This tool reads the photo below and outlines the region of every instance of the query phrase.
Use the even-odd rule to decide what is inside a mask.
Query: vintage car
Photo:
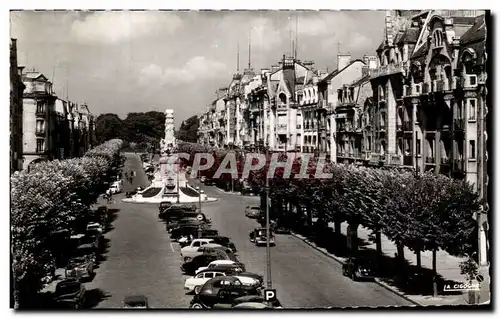
[[[350,257],[342,266],[342,273],[344,276],[351,277],[351,279],[356,281],[359,280],[374,280],[375,276],[375,267],[373,263],[370,259],[366,258],[358,258]]]
[[[209,280],[203,285],[198,294],[194,296],[193,300],[191,301],[190,308],[195,309],[200,309],[213,308],[215,304],[233,304],[234,299],[248,295],[260,295],[261,291],[260,287],[244,285],[239,278],[232,276],[219,276]]]
[[[67,279],[74,279],[79,281],[83,279],[91,279],[94,275],[95,261],[91,255],[83,255],[85,256],[74,257],[70,259],[66,267],[65,271],[65,275]]]
[[[143,295],[134,295],[132,296],[126,296],[124,299],[123,304],[123,308],[128,309],[145,309],[149,308],[148,301],[147,297]]]
[[[249,234],[249,236],[250,242],[254,243],[256,246],[265,245],[267,244],[267,230],[264,228],[257,228]],[[270,238],[269,242],[271,246],[275,246],[275,240],[274,235],[271,230],[270,237]]]
[[[54,295],[55,302],[61,307],[68,308],[79,309],[83,307],[85,303],[85,298],[86,290],[84,286],[81,282],[74,280],[64,280],[56,284]]]
[[[245,216],[249,218],[254,218],[254,219],[258,218],[261,212],[261,208],[258,206],[247,206],[245,209]]]
[[[203,254],[204,248],[203,250],[202,246],[210,245],[210,247],[217,247],[222,245],[214,244],[209,244],[213,242],[213,240],[212,239],[200,238],[192,240],[191,244],[187,246],[182,247],[181,250],[181,256],[184,262],[188,262],[196,256]]]

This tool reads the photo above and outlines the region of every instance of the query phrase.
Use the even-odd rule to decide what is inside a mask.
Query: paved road
[[[181,264],[178,245],[171,243],[164,224],[157,219],[157,205],[123,203],[119,201],[122,195],[116,197],[117,203],[113,205],[119,209],[113,230],[106,235],[111,240],[107,259],[101,265],[93,282],[87,284],[87,289],[98,288],[111,296],[99,303],[98,308],[120,307],[124,296],[132,294],[145,294],[149,299],[150,305],[155,308],[187,308],[192,297],[185,294],[183,288],[184,278],[179,268]],[[407,301],[387,291],[374,283],[354,282],[342,276],[340,265],[336,262],[315,250],[300,240],[288,235],[278,235],[276,239],[277,245],[272,248],[272,274],[273,288],[277,289],[278,297],[285,307],[298,307],[302,308],[315,307],[389,306],[410,305]],[[266,260],[265,247],[257,248],[248,241],[248,233],[258,224],[244,216],[244,206],[258,203],[258,198],[243,197],[232,194],[225,194],[212,187],[204,187],[205,192],[210,196],[219,198],[218,202],[204,204],[202,208],[204,213],[213,219],[213,227],[225,235],[230,236],[238,249],[238,255],[241,261],[245,263],[248,270],[266,276]],[[128,154],[125,170],[132,169],[138,172],[133,187],[144,186],[149,183],[142,170],[138,155]],[[125,192],[132,187],[131,185],[125,185]]]
[[[104,294],[109,294],[109,298],[103,299],[96,308],[113,308],[120,307],[125,296],[135,294],[147,295],[151,308],[187,308],[192,297],[185,295],[183,288],[184,281],[180,269],[181,261],[178,251],[173,253],[168,234],[165,230],[165,225],[157,217],[158,205],[124,203],[120,201],[124,196],[123,194],[114,196],[116,203],[109,207],[119,209],[116,219],[113,224],[114,229],[105,235],[110,241],[110,247],[105,260],[96,271],[96,276],[91,283],[86,284],[87,289],[100,288]],[[124,171],[136,170],[137,174],[132,185],[125,181],[124,191],[128,191],[139,186],[147,186],[149,183],[142,169],[139,156],[134,154],[126,154],[127,158]]]
[[[332,307],[402,306],[413,305],[404,299],[388,291],[375,283],[367,282],[354,282],[341,274],[341,265],[308,245],[302,241],[290,235],[276,235],[276,246],[271,248],[272,267],[271,268],[273,288],[277,289],[278,297],[284,307],[298,307],[302,308],[321,307]],[[223,193],[213,187],[203,187],[207,195],[220,198],[218,203],[208,204],[202,207],[204,213],[212,218],[213,226],[223,234],[231,237],[237,248],[240,260],[245,264],[248,271],[259,273],[266,277],[266,248],[257,246],[249,242],[248,235],[253,228],[259,226],[256,221],[245,217],[244,212],[244,206],[251,204],[259,204],[261,200],[256,197],[244,197],[233,194]]]

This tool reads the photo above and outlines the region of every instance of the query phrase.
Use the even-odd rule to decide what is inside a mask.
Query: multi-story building
[[[21,170],[23,167],[23,110],[23,92],[25,88],[21,76],[23,68],[18,66],[17,53],[17,44],[16,39],[11,39],[10,46],[10,173]]]
[[[23,82],[26,87],[23,96],[23,170],[33,164],[43,160],[52,159],[57,152],[55,149],[54,139],[55,117],[54,119],[56,97],[53,91],[51,82],[42,74],[34,70],[30,70],[22,73],[22,78]]]
[[[86,104],[79,104],[57,98],[53,90],[53,85],[42,73],[30,69],[22,74],[22,80],[26,88],[23,95],[23,133],[22,137],[23,145],[23,168],[27,168],[32,164],[45,160],[70,158],[82,156],[88,150],[95,145],[95,120]]]
[[[336,110],[339,103],[338,94],[338,90],[345,84],[351,83],[363,76],[363,68],[367,65],[364,61],[369,61],[369,57],[365,57],[365,60],[358,59],[351,61],[351,55],[338,53],[337,58],[337,69],[330,73],[318,82],[318,98],[317,117],[319,122],[322,123],[321,127],[322,135],[317,140],[315,147],[317,147],[319,153],[329,155],[331,161],[336,162],[337,148],[336,142],[337,128],[337,117]]]
[[[427,171],[467,180],[475,186],[482,198],[486,198],[486,143],[485,139],[486,93],[485,83],[486,79],[485,26],[484,11],[468,10],[432,10],[415,13],[402,11],[388,12],[386,19],[386,37],[377,51],[380,67],[372,73],[373,105],[365,110],[365,116],[371,115],[370,124],[373,128],[374,144],[371,160],[372,165],[388,164],[412,167],[417,171]],[[486,217],[480,217],[479,262],[484,265],[487,261]]]

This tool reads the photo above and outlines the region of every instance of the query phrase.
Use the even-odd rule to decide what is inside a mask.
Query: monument
[[[165,112],[165,134],[164,139],[161,140],[162,154],[168,152],[172,153],[176,146],[175,130],[174,111],[171,109],[166,109]]]
[[[176,158],[174,152],[176,148],[176,141],[174,133],[174,111],[168,108],[165,112],[166,117],[165,122],[165,135],[160,144],[162,149],[162,156],[158,162],[158,168],[155,172],[154,178],[150,186],[135,195],[131,198],[122,199],[123,202],[138,203],[158,203],[168,201],[174,203],[196,203],[200,202],[200,193],[194,188],[190,186],[186,177],[185,169],[182,168],[180,159]],[[201,202],[213,202],[218,199],[208,197],[206,194],[201,194]]]

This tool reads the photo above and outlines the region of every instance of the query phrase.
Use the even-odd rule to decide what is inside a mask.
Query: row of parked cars
[[[179,244],[181,248],[180,253],[183,263],[180,268],[183,273],[189,276],[185,281],[184,288],[188,294],[195,294],[189,307],[195,309],[222,308],[267,308],[262,295],[263,276],[247,271],[245,266],[237,257],[237,249],[229,237],[221,235],[218,231],[212,228],[210,219],[200,212],[195,205],[173,204],[164,201],[159,208],[159,217],[164,220],[167,230],[170,234],[171,239]],[[279,308],[279,301],[274,304]]]
[[[60,233],[58,237],[61,247],[72,251],[71,256],[68,261],[64,271],[64,279],[56,284],[54,295],[54,299],[57,307],[79,309],[85,305],[86,297],[85,299],[86,290],[83,283],[92,280],[95,275],[95,269],[98,264],[98,253],[103,243],[103,233],[109,225],[109,216],[107,208],[103,206],[94,211],[90,212],[90,221],[86,226],[85,230],[79,233],[71,232]]]

